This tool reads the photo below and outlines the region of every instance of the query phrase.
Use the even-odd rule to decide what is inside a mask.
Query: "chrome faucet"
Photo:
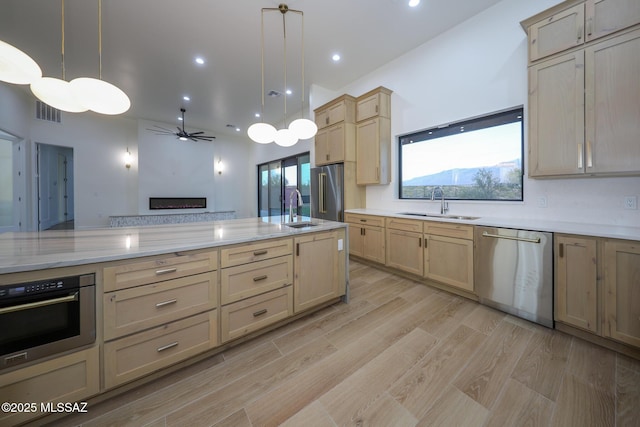
[[[292,197],[295,193],[291,192],[289,202],[290,202],[289,211],[289,222],[293,222],[294,218],[293,210]],[[303,206],[303,202],[301,194],[297,188],[296,187],[295,192],[297,195],[297,204],[298,208]],[[297,215],[297,209],[296,211],[296,217]]]
[[[448,206],[448,202],[445,202],[443,186],[436,186],[432,191],[431,198],[432,202],[434,199],[435,190],[440,189],[441,199],[441,205],[440,214],[444,215],[449,210]]]

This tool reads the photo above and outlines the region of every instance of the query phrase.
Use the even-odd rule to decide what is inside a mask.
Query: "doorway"
[[[308,152],[298,155],[258,165],[258,217],[286,215],[291,201],[298,215],[310,216],[310,156]],[[292,194],[296,188],[301,192],[303,203],[302,207],[297,206],[295,198]]]
[[[0,130],[0,184],[0,226],[0,233],[21,230],[24,213],[24,179],[23,168],[24,164],[23,149],[23,144],[19,138]]]
[[[37,184],[38,216],[38,230],[59,229],[74,229],[74,198],[73,149],[69,147],[64,147],[46,144],[37,143],[37,174],[38,180]]]

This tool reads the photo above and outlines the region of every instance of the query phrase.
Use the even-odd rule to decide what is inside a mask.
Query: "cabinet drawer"
[[[221,270],[221,304],[227,304],[233,302],[292,284],[293,280],[293,264],[291,255],[267,260],[261,261],[225,269]]]
[[[349,223],[364,224],[371,226],[384,227],[385,218],[381,217],[366,215],[349,213],[345,213],[345,222]]]
[[[287,287],[256,296],[221,307],[221,317],[222,343],[237,338],[286,318],[293,314],[293,293],[291,285]]]
[[[213,309],[217,306],[216,272],[205,273],[124,290],[108,293],[103,296],[104,306],[104,339],[109,340],[166,323],[170,321]]]
[[[278,240],[272,240],[251,244],[237,246],[221,250],[221,268],[229,267],[281,256],[292,254],[292,239],[280,239]]]
[[[37,403],[38,412],[33,413],[25,412],[16,413],[0,412],[0,425],[5,426],[16,425],[33,418],[48,414],[39,412],[40,408],[40,402],[76,402],[83,401],[99,392],[99,346],[94,347],[0,375],[0,402],[22,403],[33,402]]]
[[[109,388],[121,384],[193,356],[214,347],[217,343],[217,309],[207,312],[127,337],[104,344],[105,387]]]
[[[107,292],[186,276],[211,271],[217,269],[217,251],[203,253],[164,256],[139,262],[131,262],[126,264],[109,267],[104,268],[104,291]]]
[[[386,218],[386,228],[390,229],[414,232],[423,233],[423,221],[394,218]]]
[[[424,227],[424,233],[427,234],[436,235],[473,240],[473,226],[469,225],[457,224],[430,222],[425,222]]]

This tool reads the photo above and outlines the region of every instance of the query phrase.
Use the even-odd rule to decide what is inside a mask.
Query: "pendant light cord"
[[[99,33],[99,37],[98,41],[99,47],[99,79],[102,80],[102,0],[98,0],[98,4],[99,12],[98,10],[99,21],[98,25]]]
[[[287,115],[287,45],[286,26],[286,22],[285,17],[286,11],[282,12],[283,28],[284,39],[283,54],[284,83],[284,119],[283,117],[284,128],[287,128],[287,121],[286,123]]]
[[[65,10],[64,4],[64,0],[61,0],[61,56],[62,76],[62,80],[65,80],[65,64],[64,60],[65,52],[65,23],[64,18],[65,20],[64,8]]]

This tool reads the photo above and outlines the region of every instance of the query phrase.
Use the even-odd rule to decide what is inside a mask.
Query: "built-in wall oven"
[[[0,286],[0,371],[70,350],[88,345],[95,342],[96,333],[95,304],[95,274],[81,275]]]

